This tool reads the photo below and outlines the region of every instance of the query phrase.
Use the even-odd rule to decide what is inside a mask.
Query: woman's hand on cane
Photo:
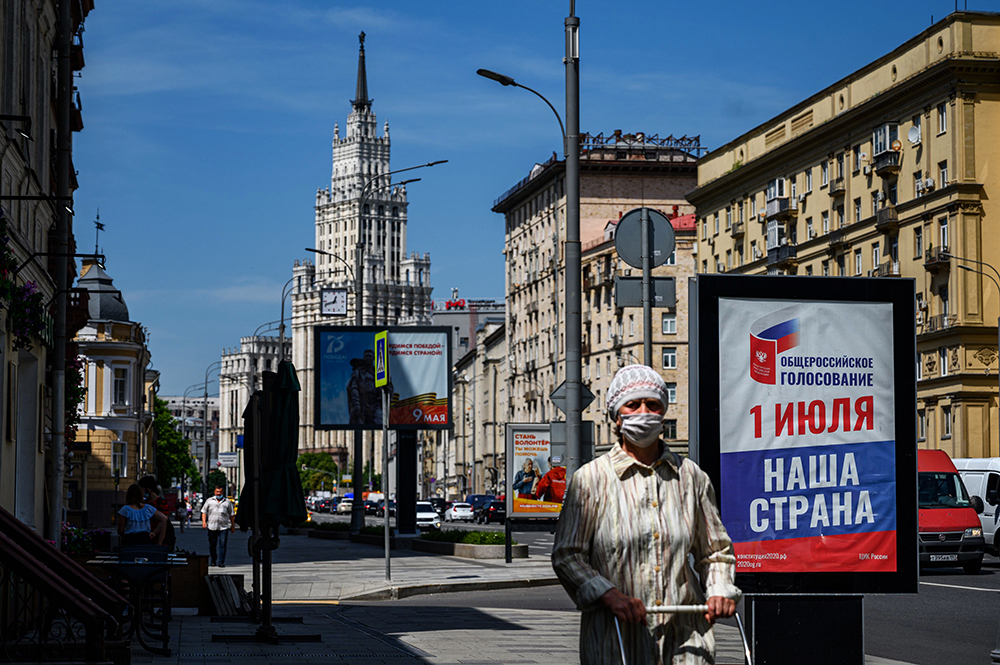
[[[601,602],[617,617],[621,620],[630,623],[646,623],[646,611],[644,603],[640,599],[628,596],[620,592],[615,588],[613,588],[600,597]]]

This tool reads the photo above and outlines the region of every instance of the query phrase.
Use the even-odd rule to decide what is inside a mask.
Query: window
[[[675,347],[664,347],[662,353],[662,369],[677,369],[677,353]]]
[[[736,249],[738,265],[742,267],[744,264],[744,258],[743,249],[742,245],[738,245]]]
[[[808,217],[806,220],[806,229],[807,237],[811,239],[815,237],[815,231],[814,233],[812,218]]]
[[[941,134],[946,133],[947,129],[947,103],[942,103],[937,106],[938,126],[938,133]]]
[[[941,407],[942,421],[942,438],[950,438],[952,434],[952,411],[950,405],[944,405]]]
[[[861,148],[860,144],[854,146],[852,152],[852,162],[853,172],[856,173],[860,170],[861,166]]]
[[[839,153],[836,158],[837,166],[837,178],[844,178],[844,153]]]
[[[822,275],[825,276],[829,276],[830,272],[829,261],[825,260],[824,260],[821,265],[822,271]]]
[[[914,188],[915,196],[919,196],[923,189],[923,184],[922,171],[917,171],[913,173]]]
[[[714,218],[714,234],[718,234],[719,232],[719,213],[715,213]]]
[[[837,258],[838,276],[846,276],[845,261],[845,254],[840,254]]]
[[[877,268],[881,262],[881,250],[880,246],[878,242],[872,244],[872,261],[873,269]]]
[[[918,227],[914,229],[914,245],[915,257],[919,258],[923,256],[923,247],[922,228]]]
[[[702,217],[702,234],[703,238],[708,238],[708,222],[707,217]]]
[[[912,117],[912,122],[913,126],[917,131],[917,135],[918,139],[917,143],[920,143],[921,139],[922,127],[922,115],[918,114]]]
[[[127,393],[127,369],[123,368],[114,368],[113,391],[113,405],[125,405]]]
[[[939,289],[939,295],[941,302],[941,314],[946,317],[950,315],[950,309],[949,290],[947,286],[941,286]]]
[[[946,250],[949,246],[948,217],[944,217],[939,220],[939,227],[940,231],[939,235],[940,239],[940,246],[942,250]]]
[[[855,271],[855,275],[861,275],[863,271],[863,264],[862,253],[861,249],[856,249],[854,255]]]
[[[825,186],[829,184],[829,163],[825,160],[821,165],[821,186]]]
[[[663,425],[663,430],[662,434],[664,439],[671,440],[677,439],[677,423],[676,419],[665,419]]]
[[[921,441],[926,440],[926,413],[924,409],[918,410],[917,434],[917,438]],[[920,363],[918,361],[918,368]]]
[[[785,197],[785,178],[776,178],[768,182],[766,193],[767,201]]]
[[[939,376],[943,377],[948,376],[947,349],[944,347],[940,347],[938,351],[940,370]]]
[[[846,225],[845,222],[845,209],[843,205],[839,205],[837,208],[837,222],[838,224],[837,228],[842,228]]]
[[[745,220],[745,205],[741,203],[738,207],[738,221],[742,224]]]
[[[943,187],[948,183],[948,164],[946,160],[938,164],[940,186]]]
[[[676,248],[667,259],[664,263],[664,265],[676,265]]]
[[[600,379],[601,377],[601,364],[599,359],[598,358],[595,362],[595,379]]]
[[[111,476],[121,478],[127,476],[127,445],[125,441],[113,441],[112,446]]]
[[[873,157],[890,151],[892,145],[898,138],[898,125],[891,123],[886,123],[875,128],[873,132]]]
[[[662,316],[661,328],[663,334],[676,334],[676,313],[664,313]]]
[[[793,176],[789,178],[790,183],[790,195],[793,200],[797,197],[797,177]]]
[[[889,204],[894,206],[897,202],[897,184],[894,182],[889,185],[888,190],[888,196]]]
[[[725,211],[726,213],[726,229],[728,230],[732,228],[732,211],[731,206],[727,206]]]
[[[704,274],[708,274],[708,261],[703,259],[702,264],[702,271],[700,271]]]
[[[810,193],[813,188],[813,179],[812,168],[806,170],[805,175],[806,173],[806,180],[805,189],[806,193]]]
[[[899,258],[898,251],[898,236],[893,236],[888,239],[889,251],[889,258],[894,264],[898,262]]]
[[[862,218],[862,207],[861,198],[859,197],[854,199],[854,221],[859,222]]]
[[[725,266],[727,271],[732,269],[732,250],[726,250],[726,261]]]
[[[813,266],[810,265],[806,267],[806,275],[809,276],[813,276]]]
[[[636,332],[635,321],[634,315],[629,315],[629,332],[630,336],[635,336]],[[706,265],[706,273],[707,271],[707,263]]]
[[[829,211],[823,211],[821,215],[822,221],[822,228],[823,234],[829,233]]]
[[[666,383],[667,392],[668,404],[675,404],[677,400],[676,397],[676,383]]]

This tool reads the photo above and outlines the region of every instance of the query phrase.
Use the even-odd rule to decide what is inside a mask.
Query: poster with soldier
[[[374,336],[377,331],[388,330],[389,361],[392,369],[389,385],[390,403],[389,421],[391,429],[445,429],[451,427],[450,392],[450,330],[445,327],[370,327],[327,326],[317,328],[315,336],[316,428],[350,430],[361,429],[376,430],[382,428],[382,406],[380,390],[375,388],[375,361]]]

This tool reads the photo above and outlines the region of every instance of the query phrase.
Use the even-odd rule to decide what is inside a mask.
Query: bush
[[[384,536],[384,526],[366,526],[361,528],[360,533],[366,535],[375,535]]]
[[[312,529],[320,526],[319,524],[310,520],[306,520],[294,528],[303,529]]]
[[[467,531],[451,530],[449,531],[440,531],[425,533],[421,535],[422,539],[438,542],[443,542],[458,543],[480,545],[500,545],[505,544],[506,540],[505,533],[493,531]],[[512,544],[517,544],[515,540]]]
[[[350,530],[350,523],[334,522],[324,522],[320,523],[310,522],[312,528],[318,531],[344,532]]]

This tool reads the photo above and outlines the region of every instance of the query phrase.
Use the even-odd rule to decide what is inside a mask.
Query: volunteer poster
[[[331,326],[316,328],[316,429],[382,429],[382,404],[380,390],[375,387],[376,372],[374,335],[386,328]],[[389,327],[387,342],[388,347],[390,407],[389,418],[390,428],[447,429],[451,423],[448,399],[450,392],[450,345],[448,328]]]
[[[517,517],[558,517],[565,494],[566,484],[566,471],[561,456],[553,455],[549,424],[508,424],[507,431],[507,514]]]
[[[894,323],[892,302],[838,302],[720,297],[718,301],[719,419],[719,469],[722,518],[735,547],[738,573],[865,572],[897,572],[897,487]]]

